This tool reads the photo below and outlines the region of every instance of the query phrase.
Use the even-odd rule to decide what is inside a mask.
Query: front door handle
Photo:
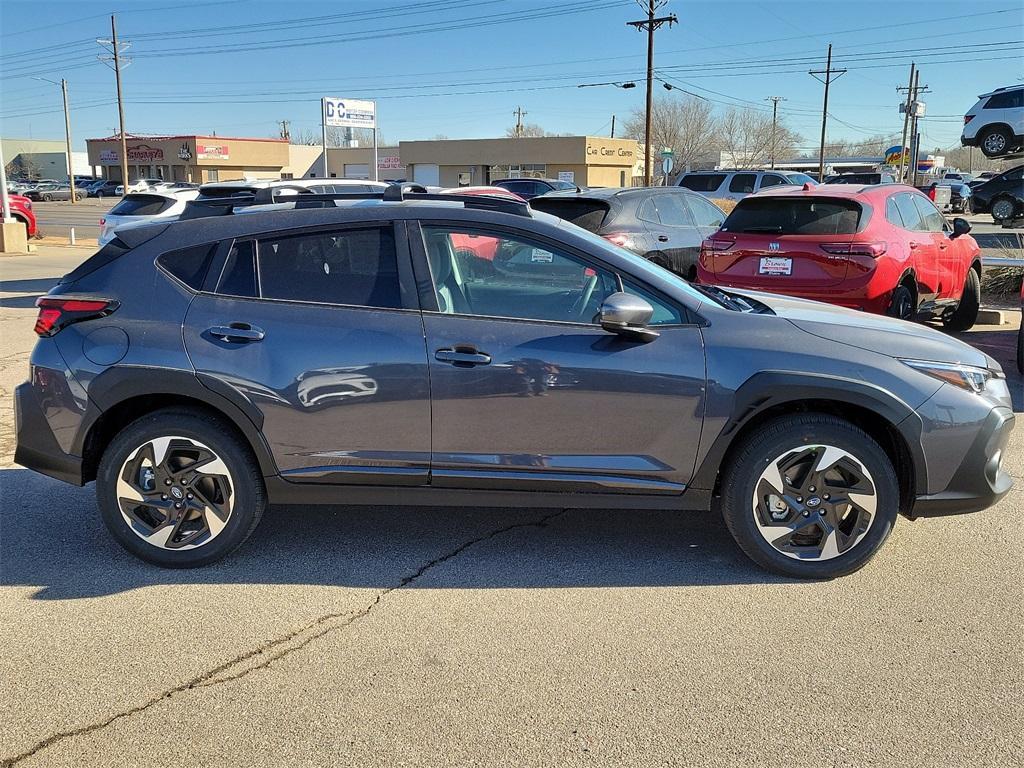
[[[212,336],[225,341],[234,342],[249,343],[262,341],[265,336],[265,332],[259,328],[243,322],[234,322],[226,326],[214,326],[207,329],[207,332]]]
[[[460,367],[470,367],[480,365],[488,365],[491,361],[491,356],[485,353],[479,351],[474,347],[458,347],[454,348],[445,348],[436,350],[434,358],[440,362],[448,363]]]
[[[669,237],[665,235],[660,235],[656,238],[661,242],[667,242],[669,239]]]

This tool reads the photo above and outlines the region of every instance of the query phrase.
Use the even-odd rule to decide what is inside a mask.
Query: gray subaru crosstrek
[[[979,511],[1001,499],[1012,483],[1000,465],[1014,419],[1006,380],[997,363],[982,352],[927,327],[802,300],[693,285],[589,232],[511,200],[416,194],[395,187],[362,201],[321,194],[284,203],[262,192],[216,202],[193,202],[181,221],[126,228],[40,300],[29,381],[17,388],[17,463],[76,485],[95,480],[100,514],[116,539],[136,556],[166,567],[210,564],[243,543],[270,503],[507,506],[706,510],[719,498],[725,522],[745,554],[769,570],[797,577],[830,578],[861,568],[884,543],[899,513],[909,518]]]

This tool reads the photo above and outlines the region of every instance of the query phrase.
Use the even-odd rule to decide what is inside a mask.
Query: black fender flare
[[[207,385],[193,372],[158,367],[136,366],[114,366],[104,371],[89,382],[87,395],[97,408],[89,408],[72,446],[73,454],[82,455],[89,435],[93,427],[103,414],[130,399],[141,396],[156,396],[163,395],[184,397],[198,401],[221,414],[241,432],[252,449],[264,476],[277,475],[279,471],[261,429],[263,422],[262,413],[238,392],[225,384],[212,380]]]
[[[899,433],[911,459],[916,494],[925,493],[927,488],[927,464],[920,442],[923,426],[921,418],[911,406],[887,390],[864,381],[831,375],[788,371],[763,371],[753,375],[735,391],[730,417],[701,460],[690,485],[694,488],[713,489],[723,461],[735,439],[747,424],[776,406],[812,401],[829,401],[840,405],[847,404],[870,411],[885,421]]]

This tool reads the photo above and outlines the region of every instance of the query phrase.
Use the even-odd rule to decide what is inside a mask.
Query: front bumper
[[[83,485],[82,458],[64,452],[59,445],[44,415],[37,391],[29,381],[18,386],[15,390],[16,447],[14,460],[17,464],[63,481],[77,485]]]
[[[910,518],[942,516],[976,512],[994,505],[1008,493],[1012,486],[1012,478],[1002,467],[1002,461],[1015,420],[1012,409],[999,406],[992,409],[982,423],[958,467],[954,471],[945,489],[939,493],[918,495],[911,511]]]

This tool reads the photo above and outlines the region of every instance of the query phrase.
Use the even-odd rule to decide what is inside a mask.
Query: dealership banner
[[[401,169],[405,167],[401,163],[400,156],[382,156],[378,158],[377,168],[382,169]]]
[[[197,159],[208,159],[225,160],[229,159],[229,150],[227,145],[209,145],[197,144]]]
[[[324,126],[331,127],[375,128],[375,102],[361,100],[324,97],[322,101]]]

